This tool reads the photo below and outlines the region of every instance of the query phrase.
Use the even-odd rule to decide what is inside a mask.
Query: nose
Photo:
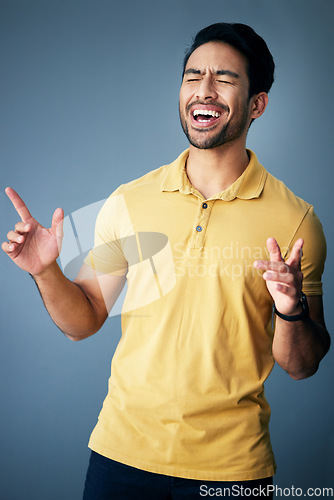
[[[210,99],[215,99],[219,96],[218,95],[216,91],[214,83],[210,77],[208,76],[204,76],[200,81],[198,87],[196,91],[196,97],[201,100]]]

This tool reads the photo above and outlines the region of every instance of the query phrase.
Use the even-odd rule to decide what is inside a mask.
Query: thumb
[[[56,237],[58,241],[59,251],[60,251],[62,239],[63,237],[63,229],[64,213],[62,208],[57,208],[54,213],[52,218],[51,231]]]
[[[298,267],[301,265],[302,251],[302,249],[304,242],[303,238],[299,238],[295,243],[291,251],[291,253],[286,263],[293,266]]]

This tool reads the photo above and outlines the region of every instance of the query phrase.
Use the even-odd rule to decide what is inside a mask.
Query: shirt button
[[[199,226],[196,227],[196,231],[199,232],[201,232],[203,228],[199,225]]]
[[[208,207],[207,203],[203,203],[202,206],[203,209],[206,209]]]

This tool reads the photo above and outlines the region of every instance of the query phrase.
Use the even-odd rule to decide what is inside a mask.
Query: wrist
[[[273,308],[273,310],[276,315],[282,319],[286,321],[291,322],[298,321],[306,319],[309,315],[309,310],[308,306],[307,299],[304,293],[302,293],[301,298],[293,314],[291,313],[287,314],[283,314],[277,310],[277,309],[274,303]]]
[[[41,281],[45,279],[49,279],[50,276],[55,274],[55,272],[59,271],[59,267],[56,261],[53,261],[53,262],[37,273],[29,273],[32,278],[33,278],[35,282]]]
[[[301,301],[301,298],[300,300],[297,304],[295,308],[292,312],[286,313],[284,315],[291,317],[302,313],[304,309],[303,308]]]

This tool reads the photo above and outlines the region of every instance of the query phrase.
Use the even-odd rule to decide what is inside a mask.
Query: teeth
[[[195,109],[193,112],[193,116],[195,117],[199,115],[206,115],[211,116],[216,118],[220,118],[219,117],[221,114],[222,113],[211,110],[199,110]]]

